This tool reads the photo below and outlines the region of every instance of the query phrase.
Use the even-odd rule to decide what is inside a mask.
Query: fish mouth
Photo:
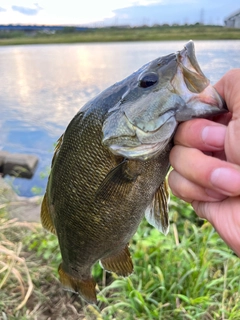
[[[179,122],[186,121],[198,117],[207,117],[210,115],[219,114],[228,112],[228,110],[225,102],[212,85],[202,71],[197,61],[195,54],[194,42],[190,40],[185,46],[183,50],[179,51],[176,55],[178,64],[178,68],[176,74],[171,82],[176,92],[181,96],[185,103],[185,108],[180,108],[176,112],[175,118]]]
[[[183,50],[182,50],[177,53],[177,59],[178,63],[182,70],[182,72],[184,79],[186,85],[189,90],[190,91],[194,93],[199,93],[203,91],[210,83],[210,82],[206,77],[202,71],[197,61],[195,53],[195,49],[194,44],[192,40],[190,40],[185,46]]]
[[[162,141],[157,143],[143,144],[139,144],[141,145],[133,147],[125,146],[120,146],[116,144],[113,144],[109,147],[112,153],[119,156],[119,155],[124,157],[128,159],[137,159],[143,161],[147,160],[156,156],[165,148],[168,142],[167,138],[163,143]]]

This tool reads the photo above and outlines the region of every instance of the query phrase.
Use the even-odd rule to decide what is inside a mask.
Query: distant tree
[[[76,28],[72,26],[67,27],[69,26],[67,26],[65,27],[60,31],[63,33],[75,33],[76,32]]]

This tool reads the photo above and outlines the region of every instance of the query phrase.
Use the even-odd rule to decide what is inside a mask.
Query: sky
[[[0,0],[0,24],[27,24],[50,25],[77,25],[98,26],[121,25],[130,25],[130,26],[147,24],[148,25],[168,23],[189,24],[200,22],[207,24],[218,24],[223,25],[226,17],[235,11],[240,10],[240,4],[239,0],[168,0],[77,0],[37,0],[33,1],[29,0]]]

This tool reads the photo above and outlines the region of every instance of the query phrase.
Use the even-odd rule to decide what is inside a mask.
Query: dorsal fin
[[[41,222],[44,228],[49,231],[53,233],[54,234],[56,234],[56,232],[52,219],[50,215],[49,208],[47,200],[47,195],[45,194],[42,202],[41,209],[41,213],[40,218],[41,216]]]
[[[54,162],[59,151],[62,144],[63,139],[64,135],[65,134],[62,134],[59,139],[58,139],[55,147],[54,154],[52,160],[51,167],[53,166]]]

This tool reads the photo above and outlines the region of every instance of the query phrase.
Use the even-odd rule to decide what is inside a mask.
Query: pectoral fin
[[[133,161],[125,160],[119,164],[109,172],[101,184],[99,188],[96,193],[96,199],[101,200],[106,200],[110,198],[108,197],[114,196],[119,197],[123,197],[129,193],[132,186],[132,182],[134,182],[139,174],[137,164]]]
[[[47,197],[45,193],[42,203],[41,208],[41,222],[43,227],[47,230],[53,233],[54,234],[56,234],[56,231],[51,217],[49,211],[48,203],[47,202]]]
[[[168,207],[169,195],[167,180],[165,179],[166,180],[162,183],[157,191],[154,196],[152,203],[147,209],[145,213],[145,216],[148,222],[158,230],[164,234],[166,235],[168,233],[169,227]]]
[[[117,254],[104,259],[101,259],[100,264],[105,271],[113,272],[120,276],[124,276],[125,277],[130,275],[133,271],[133,265],[130,253],[127,245],[124,249]]]

